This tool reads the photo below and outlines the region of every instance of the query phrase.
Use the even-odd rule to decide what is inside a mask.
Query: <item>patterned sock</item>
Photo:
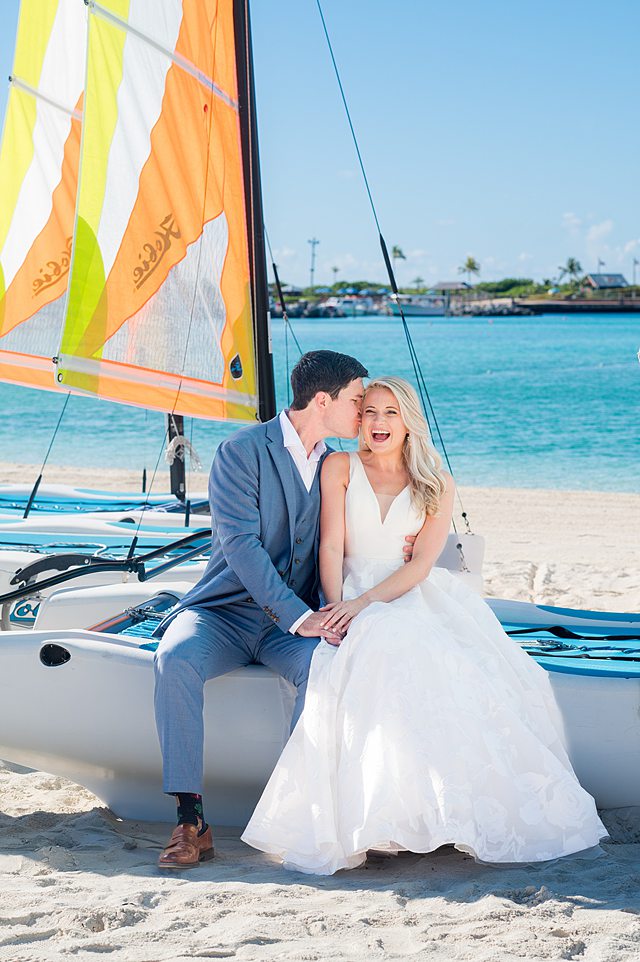
[[[177,821],[178,825],[185,824],[192,824],[199,828],[198,834],[201,835],[205,832],[208,826],[204,819],[202,795],[191,793],[174,793],[177,800]]]

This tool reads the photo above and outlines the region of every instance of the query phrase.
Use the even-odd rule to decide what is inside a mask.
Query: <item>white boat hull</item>
[[[592,677],[550,671],[550,678],[553,690],[563,718],[568,753],[579,780],[585,789],[594,797],[599,808],[615,808],[640,805],[640,679]]]
[[[138,646],[140,641],[91,631],[46,630],[0,634],[0,758],[60,775],[86,786],[120,817],[172,820],[175,804],[162,793],[161,762],[153,715],[153,653]],[[205,791],[211,820],[219,824],[240,825],[248,819],[285,742],[293,704],[292,688],[265,667],[251,666],[210,682],[205,686]],[[569,754],[580,781],[602,808],[640,805],[640,677],[600,677],[551,671],[550,677],[564,721]],[[40,659],[44,647],[53,644],[64,648],[71,657],[65,664],[47,668]],[[512,606],[522,620],[534,621],[544,609],[519,603],[492,602],[493,607]],[[607,624],[603,621],[603,629],[626,625],[620,619]],[[593,622],[586,617],[575,618],[582,626]]]
[[[153,653],[91,632],[32,632],[9,632],[0,637],[0,757],[19,764],[63,776],[87,787],[120,817],[169,821],[175,816],[175,802],[162,792],[161,759],[153,714]],[[209,817],[215,824],[243,825],[253,809],[286,740],[293,703],[292,688],[264,667],[251,666],[207,683],[205,698],[205,788]],[[42,646],[53,643],[63,646],[71,656],[67,664],[46,668],[39,659]]]

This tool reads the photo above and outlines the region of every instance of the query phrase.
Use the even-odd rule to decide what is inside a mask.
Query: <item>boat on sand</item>
[[[90,630],[52,628],[3,634],[0,638],[0,758],[63,776],[87,787],[122,818],[172,821],[176,803],[162,793],[161,760],[153,713],[153,629],[189,586],[176,585],[141,604],[133,603],[117,617],[107,618]],[[604,809],[639,804],[640,796],[640,616],[583,612],[504,601],[489,602],[509,632],[528,631],[527,635],[514,635],[549,672],[565,726],[568,752],[579,780]],[[205,685],[205,788],[211,821],[221,825],[245,824],[266,783],[288,735],[294,696],[293,687],[268,669],[255,664],[211,681]],[[97,613],[122,598],[120,585],[85,589],[85,602]],[[37,711],[25,711],[25,705],[37,706]]]

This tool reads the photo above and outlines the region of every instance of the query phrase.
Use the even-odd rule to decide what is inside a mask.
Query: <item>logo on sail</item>
[[[72,241],[72,237],[68,237],[65,248],[60,256],[59,261],[51,260],[46,263],[45,267],[41,268],[39,272],[41,276],[33,279],[33,296],[36,296],[55,285],[64,277],[68,274],[70,264]]]
[[[236,354],[231,360],[229,364],[230,373],[235,380],[242,378],[243,372],[242,363],[239,354]]]
[[[182,236],[180,231],[175,225],[174,215],[170,213],[162,221],[154,234],[156,239],[143,245],[142,252],[138,255],[141,265],[134,268],[133,273],[134,286],[137,291],[144,284],[157,268],[170,247],[173,238],[178,239]]]

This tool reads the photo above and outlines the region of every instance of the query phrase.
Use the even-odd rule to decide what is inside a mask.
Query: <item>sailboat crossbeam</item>
[[[21,368],[28,368],[37,371],[44,371],[50,375],[52,371],[54,362],[50,357],[41,357],[24,353],[14,352],[0,349],[0,363]],[[54,389],[55,385],[53,383],[50,389]]]
[[[201,541],[207,543],[211,536],[211,528],[198,530],[179,539],[138,555],[133,555],[120,559],[109,557],[104,560],[95,555],[75,556],[76,561],[72,566],[40,580],[30,580],[7,592],[0,594],[0,606],[34,596],[40,592],[83,577],[89,574],[105,574],[111,572],[133,573],[141,582],[149,580],[171,569],[203,554],[204,549]],[[35,562],[29,566],[30,572],[27,577],[51,568],[57,569],[62,561],[46,558]],[[174,555],[165,562],[150,569],[145,568],[148,563],[168,555]],[[189,550],[183,550],[190,545],[197,545]]]
[[[240,109],[238,103],[209,77],[184,56],[167,48],[156,40],[130,24],[102,6],[94,0],[84,0],[91,12],[116,25],[126,32],[134,36],[150,46],[165,56],[195,79],[203,86],[236,112]]]
[[[192,392],[200,396],[223,400],[231,399],[236,403],[255,407],[257,403],[256,395],[234,391],[232,392],[222,386],[218,387],[205,381],[197,381],[197,389],[191,381],[186,381],[178,375],[164,374],[160,371],[144,370],[137,367],[129,371],[125,365],[118,365],[111,361],[112,368],[108,375],[122,381],[146,385],[150,387],[177,389],[178,393]],[[104,373],[104,367],[100,360],[60,354],[56,362],[59,368],[83,374],[98,375]]]
[[[12,75],[9,79],[10,84],[18,89],[23,91],[38,100],[47,104],[71,117],[80,121],[82,120],[82,112],[75,108],[70,108],[50,97],[44,94],[39,90],[17,77]]]

